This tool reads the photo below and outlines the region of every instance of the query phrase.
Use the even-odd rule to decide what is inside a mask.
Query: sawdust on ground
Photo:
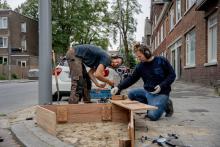
[[[67,142],[74,145],[74,146],[87,147],[117,147],[119,144],[119,139],[127,139],[127,124],[122,123],[108,122],[102,122],[100,123],[78,123],[68,124],[58,125],[57,128],[57,137],[61,140],[65,142]]]

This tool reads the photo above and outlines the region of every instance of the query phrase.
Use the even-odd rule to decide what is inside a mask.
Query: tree
[[[36,20],[38,20],[38,0],[26,0],[26,1],[16,8],[15,11],[21,13],[23,15],[27,16]]]
[[[52,19],[53,23],[53,45],[56,49],[54,50],[61,50],[62,53],[72,41],[76,42],[79,44],[95,44],[103,48],[107,48],[109,43],[108,38],[109,31],[107,25],[108,27],[108,15],[107,9],[108,4],[107,0],[80,0],[82,1],[76,0],[57,0],[56,3],[52,3],[52,11],[53,15]]]
[[[107,9],[108,9],[108,0],[53,0],[51,5],[52,7],[52,43],[53,49],[57,52],[61,53],[65,53],[67,48],[71,42],[76,42],[79,44],[95,44],[102,47],[102,48],[107,49],[109,42],[109,31],[108,27],[109,21],[109,17]],[[37,0],[28,0],[21,5],[18,9],[21,13],[35,19],[38,18],[37,8],[38,4]]]
[[[2,3],[2,0],[0,0],[0,9],[11,9],[11,8],[7,2],[8,1],[4,0]]]
[[[113,38],[115,43],[116,41],[116,37],[118,33],[121,35],[125,53],[126,62],[127,66],[131,67],[131,63],[129,61],[129,48],[132,46],[130,45],[133,40],[134,36],[133,35],[136,30],[136,27],[137,23],[134,17],[135,14],[139,14],[141,12],[140,5],[137,1],[138,0],[116,0],[115,2],[114,0],[112,7],[112,11],[111,15],[113,28]]]

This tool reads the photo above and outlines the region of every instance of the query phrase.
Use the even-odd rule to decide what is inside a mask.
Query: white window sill
[[[217,65],[217,61],[212,62],[206,63],[205,62],[204,66],[210,66]]]
[[[183,67],[185,68],[183,69],[187,69],[194,68],[197,66],[195,65],[188,65]]]

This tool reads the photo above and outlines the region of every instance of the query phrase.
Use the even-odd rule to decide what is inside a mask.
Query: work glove
[[[116,95],[119,91],[119,88],[117,87],[115,87],[111,89],[111,93],[112,95]]]
[[[154,89],[156,90],[152,92],[149,93],[154,94],[158,94],[161,90],[161,88],[158,84]]]

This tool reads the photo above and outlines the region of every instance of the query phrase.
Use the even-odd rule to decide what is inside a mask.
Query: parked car
[[[30,69],[28,72],[28,79],[33,80],[37,80],[39,77],[39,69]]]
[[[53,71],[52,78],[52,95],[53,101],[61,100],[63,96],[68,96],[70,95],[71,81],[69,74],[69,69],[68,65],[66,61],[61,61],[56,67]],[[58,96],[57,85],[56,87],[55,71],[57,74],[57,78],[59,90],[59,98]]]
[[[53,72],[52,79],[52,91],[53,101],[61,100],[63,96],[70,96],[71,84],[70,72],[68,64],[66,60],[65,59],[60,61]],[[110,74],[111,71],[115,71],[113,69],[107,68],[104,73],[107,78],[112,79],[113,79],[114,76]],[[59,98],[58,95],[57,87],[56,85],[55,72],[57,73],[57,77],[59,90]],[[92,83],[92,87],[93,89],[97,88],[94,83]],[[107,84],[105,88],[111,88]],[[89,70],[88,66],[87,68],[86,67],[87,71]]]

